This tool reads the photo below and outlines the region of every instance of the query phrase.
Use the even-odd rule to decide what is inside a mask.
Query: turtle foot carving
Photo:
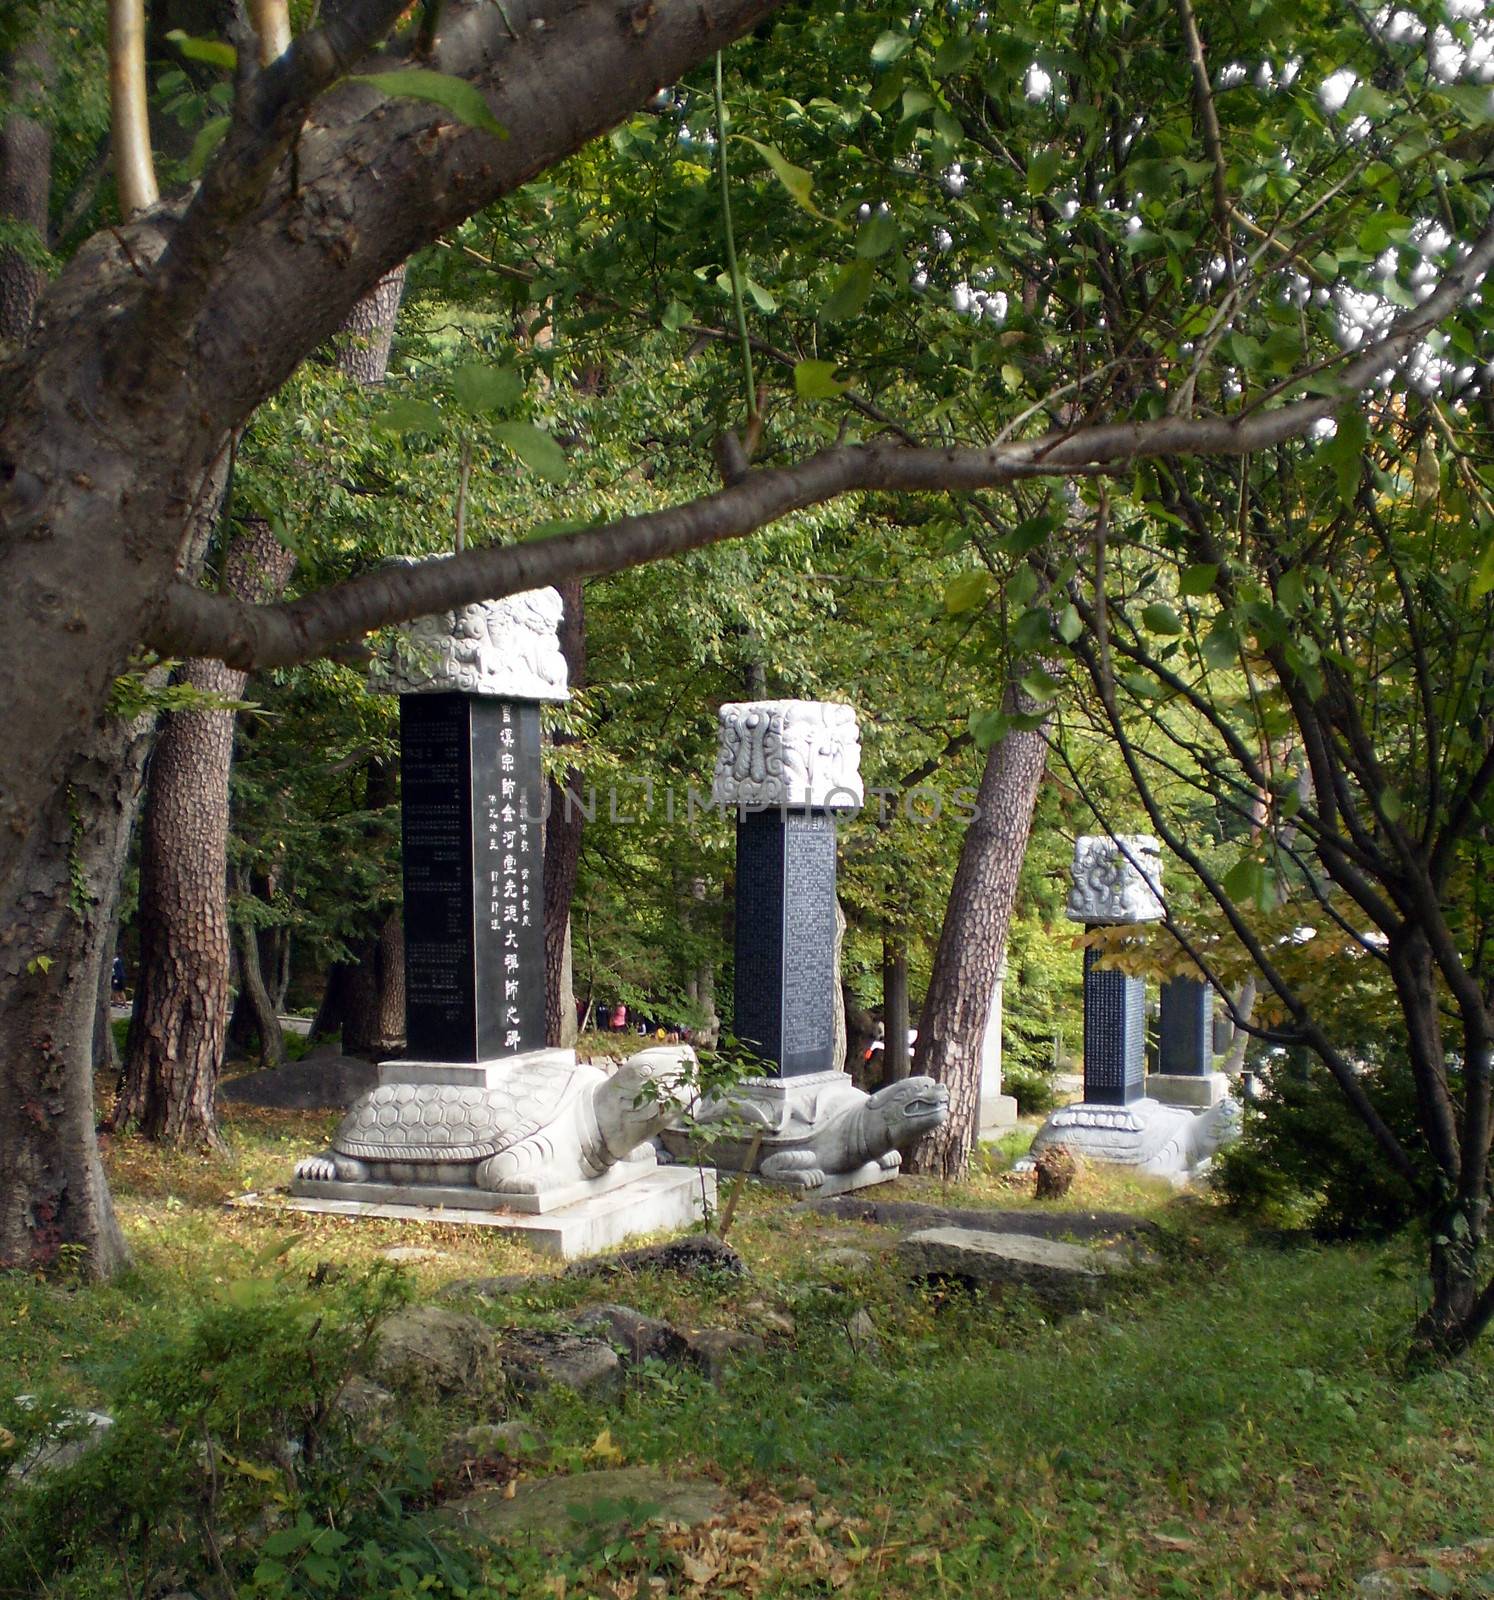
[[[366,1181],[369,1176],[369,1170],[365,1164],[359,1161],[338,1155],[335,1151],[329,1151],[299,1162],[294,1172],[297,1178],[318,1181],[333,1181],[356,1182]]]

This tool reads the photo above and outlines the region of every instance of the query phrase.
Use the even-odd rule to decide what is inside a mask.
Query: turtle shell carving
[[[552,1122],[575,1094],[601,1076],[594,1071],[567,1070],[550,1065],[514,1069],[499,1082],[476,1088],[392,1083],[375,1089],[352,1109],[334,1136],[332,1148],[340,1154],[363,1161],[430,1162],[480,1161],[505,1151]]]

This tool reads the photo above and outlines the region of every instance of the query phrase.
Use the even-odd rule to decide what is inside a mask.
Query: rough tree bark
[[[995,982],[1005,953],[1008,930],[1038,791],[1047,758],[1047,723],[1037,730],[1010,730],[988,753],[978,793],[979,816],[967,828],[947,906],[919,1026],[913,1071],[930,1075],[949,1089],[950,1109],[947,1122],[920,1141],[905,1164],[909,1171],[959,1179],[966,1170],[979,1124],[980,1054]],[[1008,706],[1016,704],[1015,691],[1008,691]]]
[[[577,1027],[570,957],[570,914],[575,888],[585,816],[579,805],[565,803],[564,790],[580,793],[581,775],[577,769],[567,769],[562,785],[553,778],[547,779],[548,797],[544,852],[546,991],[546,1042],[552,1046],[568,1046],[575,1042]],[[578,579],[560,585],[564,608],[559,637],[571,687],[578,688],[585,684],[586,654],[584,596],[582,582]],[[560,747],[570,742],[565,734],[557,734],[555,743]]]
[[[230,939],[227,900],[228,783],[236,713],[224,707],[175,711],[165,719],[151,764],[150,793],[142,829],[138,921],[140,960],[123,1080],[109,1125],[116,1131],[137,1130],[157,1141],[218,1149],[215,1101],[227,1022]],[[281,593],[296,558],[280,544],[266,522],[254,518],[233,536],[225,566],[224,587],[241,598],[262,600]],[[184,662],[177,678],[200,692],[231,700],[241,697],[248,674],[212,659]]]
[[[285,1060],[284,1038],[275,1004],[266,984],[262,968],[260,933],[246,922],[231,923],[231,947],[237,969],[239,988],[238,1000],[229,1023],[229,1037],[233,1039],[235,1026],[243,1018],[243,1031],[257,1038],[260,1067],[268,1069],[282,1066]]]
[[[883,969],[884,1075],[889,1082],[907,1078],[911,1071],[911,1058],[907,1036],[911,1028],[906,945],[898,934],[889,931],[883,939]]]
[[[32,230],[39,251],[48,244],[52,143],[49,128],[29,111],[43,100],[53,75],[50,55],[39,40],[15,48],[0,65],[0,90],[12,108],[0,126],[0,216]],[[24,345],[30,335],[35,305],[46,279],[45,271],[29,252],[14,246],[0,247],[0,340],[15,346]]]

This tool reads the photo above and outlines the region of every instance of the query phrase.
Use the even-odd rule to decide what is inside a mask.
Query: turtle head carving
[[[884,1124],[888,1134],[888,1148],[901,1148],[911,1143],[924,1133],[942,1124],[948,1116],[949,1090],[929,1076],[915,1076],[895,1082],[870,1096],[862,1110],[863,1117]]]
[[[614,1159],[624,1159],[628,1153],[657,1133],[679,1113],[678,1090],[683,1076],[694,1056],[687,1046],[643,1050],[624,1062],[595,1092],[594,1111],[601,1138]]]

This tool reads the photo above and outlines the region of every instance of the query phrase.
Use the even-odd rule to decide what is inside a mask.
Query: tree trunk
[[[38,41],[19,46],[0,66],[0,80],[6,100],[14,107],[0,126],[0,217],[33,231],[36,250],[47,248],[52,145],[50,129],[30,111],[43,103],[53,75],[50,55]],[[13,346],[24,345],[30,335],[35,305],[45,281],[45,271],[31,253],[12,245],[0,248],[0,339]]]
[[[113,986],[112,975],[114,950],[117,933],[117,922],[108,931],[103,941],[103,956],[99,964],[99,983],[94,1023],[93,1070],[96,1076],[102,1076],[111,1082],[117,1081],[121,1064],[113,1030],[112,1008]]]
[[[351,380],[365,386],[380,385],[386,377],[398,311],[403,297],[406,269],[403,264],[384,277],[356,303],[343,325],[336,341],[335,365]]]
[[[552,1046],[573,1045],[577,1031],[573,984],[569,971],[571,906],[574,895],[585,818],[579,806],[565,804],[562,786],[548,779],[549,806],[544,843],[544,867],[546,986],[546,1043]],[[580,579],[559,586],[565,608],[559,630],[559,640],[567,665],[568,680],[573,689],[584,686],[586,669],[584,590]],[[577,792],[582,778],[576,769],[568,769],[563,786]],[[571,741],[563,734],[556,734],[557,747]]]
[[[914,1067],[946,1085],[951,1096],[948,1121],[921,1140],[906,1163],[908,1170],[956,1180],[964,1175],[978,1129],[982,1044],[995,983],[1004,958],[1008,930],[1047,751],[1046,723],[1038,730],[1009,732],[989,750],[978,794],[979,816],[970,823],[961,849],[920,1022]],[[1009,690],[1008,705],[1019,703]]]
[[[7,1092],[0,1100],[0,1266],[39,1270],[57,1263],[65,1248],[82,1250],[82,1269],[93,1278],[108,1278],[130,1259],[105,1183],[95,1131],[93,1073],[100,1008],[107,1015],[121,873],[154,726],[153,715],[131,721],[103,718],[47,810],[28,834],[22,868],[24,889],[0,941],[0,976],[8,999],[0,1017],[0,1058],[7,1067]]]
[[[285,1052],[283,1034],[274,1005],[263,978],[258,932],[248,924],[238,923],[232,926],[231,934],[238,967],[240,1004],[252,1023],[258,1038],[260,1066],[264,1068],[278,1068],[284,1064]]]
[[[911,1059],[908,1042],[910,1019],[906,946],[896,933],[884,935],[883,952],[884,1077],[889,1082],[907,1078],[911,1071]]]
[[[230,950],[226,874],[230,770],[235,712],[217,708],[177,711],[165,721],[153,759],[141,846],[139,911],[140,961],[123,1081],[110,1124],[116,1130],[137,1129],[153,1141],[219,1149],[215,1107],[216,1083],[225,1045]],[[280,593],[294,565],[294,556],[277,542],[268,524],[255,519],[235,536],[226,565],[225,589],[248,600]],[[201,692],[232,700],[241,696],[248,675],[219,662],[199,659],[184,663],[178,679]]]

